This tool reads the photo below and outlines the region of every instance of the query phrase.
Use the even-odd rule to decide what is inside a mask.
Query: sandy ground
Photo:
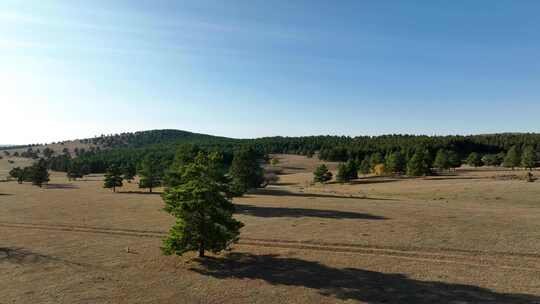
[[[238,218],[245,223],[240,241],[231,251],[203,260],[187,255],[182,257],[161,255],[159,246],[173,219],[161,209],[163,204],[159,195],[140,193],[135,184],[127,184],[118,194],[102,188],[101,176],[91,176],[69,183],[63,174],[53,172],[50,184],[43,188],[12,182],[0,182],[0,303],[388,303],[540,303],[540,181],[529,183],[519,179],[525,172],[489,168],[480,170],[464,168],[443,176],[413,179],[366,176],[350,184],[311,185],[311,172],[320,161],[297,156],[278,156],[284,172],[279,183],[237,199]]]

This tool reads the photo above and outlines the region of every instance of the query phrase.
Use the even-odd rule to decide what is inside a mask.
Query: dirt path
[[[487,252],[446,248],[408,248],[367,246],[359,244],[352,244],[321,242],[313,242],[270,239],[247,238],[243,237],[236,246],[249,246],[288,249],[295,249],[315,251],[324,251],[371,256],[377,256],[433,263],[457,264],[476,267],[485,267],[506,269],[540,273],[540,254],[528,253],[496,252]],[[149,230],[121,229],[102,227],[83,226],[59,224],[43,224],[12,222],[0,222],[0,227],[20,229],[27,229],[57,231],[81,233],[92,233],[133,237],[162,238],[166,236],[167,231]]]

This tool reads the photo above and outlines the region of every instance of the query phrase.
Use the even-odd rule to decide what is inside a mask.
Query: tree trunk
[[[152,193],[152,187],[150,185],[149,189],[149,193]]]
[[[113,192],[115,192],[115,186],[113,186]]]
[[[199,257],[205,257],[204,243],[202,241],[199,246]]]

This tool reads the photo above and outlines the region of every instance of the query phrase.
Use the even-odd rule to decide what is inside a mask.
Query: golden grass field
[[[52,173],[49,185],[39,188],[26,183],[0,182],[0,303],[359,303],[540,303],[540,181],[532,183],[519,179],[526,172],[491,168],[483,169],[462,168],[447,175],[412,179],[368,176],[348,184],[311,185],[312,171],[320,161],[292,155],[278,155],[284,173],[278,183],[234,200],[238,208],[237,218],[245,223],[240,240],[230,251],[201,261],[194,256],[163,256],[160,251],[161,240],[174,219],[162,210],[163,204],[159,195],[140,192],[135,183],[127,184],[118,194],[102,188],[101,175],[92,175],[78,181],[68,181],[64,173]],[[0,177],[8,169],[7,159],[0,161]]]

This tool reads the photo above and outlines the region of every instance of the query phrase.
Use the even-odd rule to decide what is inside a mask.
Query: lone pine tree
[[[334,175],[330,172],[325,164],[321,164],[321,165],[317,167],[314,173],[314,182],[324,183],[331,180],[333,176]]]
[[[207,250],[216,253],[227,248],[238,239],[239,231],[243,224],[233,218],[234,206],[231,201],[230,180],[221,168],[222,158],[219,154],[213,153],[207,156],[202,151],[191,164],[186,165],[182,171],[181,184],[167,188],[163,196],[165,204],[165,211],[176,217],[176,222],[171,228],[168,236],[164,241],[162,249],[163,253],[167,255],[174,254],[181,255],[189,251],[198,251],[199,257],[204,257]]]
[[[28,177],[32,184],[37,186],[42,187],[42,184],[48,182],[49,180],[49,175],[46,161],[44,159],[40,159],[40,160],[29,168],[28,172],[25,177],[24,178]],[[25,173],[22,174],[25,175]]]
[[[532,171],[533,168],[536,167],[537,157],[535,150],[531,146],[527,146],[524,150],[521,159],[521,163],[522,167],[527,168]]]
[[[122,174],[120,170],[117,166],[113,165],[109,167],[109,168],[105,174],[104,184],[104,188],[112,188],[114,193],[116,188],[116,187],[120,187],[124,184],[122,183],[123,179]]]
[[[259,162],[259,155],[253,148],[244,148],[235,152],[234,155],[230,170],[230,174],[233,179],[233,184],[237,193],[245,193],[247,190],[260,187],[264,181],[264,171]]]
[[[508,151],[504,159],[504,166],[512,168],[513,171],[515,169],[514,168],[519,166],[521,162],[521,159],[517,146],[513,145]]]
[[[162,180],[163,172],[161,168],[160,161],[158,158],[153,156],[154,155],[148,154],[143,160],[140,165],[140,168],[138,173],[140,177],[139,186],[141,188],[149,188],[149,192],[152,193],[152,189],[161,185]]]

